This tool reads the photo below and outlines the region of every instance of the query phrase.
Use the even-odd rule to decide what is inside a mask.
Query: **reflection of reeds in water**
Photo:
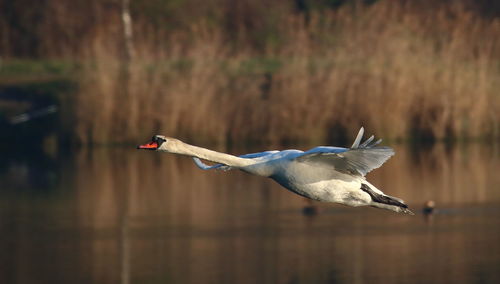
[[[356,13],[345,7],[336,12],[310,15],[307,21],[302,16],[292,16],[278,25],[281,43],[268,47],[264,53],[247,48],[232,50],[224,38],[222,29],[194,24],[193,29],[164,37],[138,24],[137,56],[127,67],[122,64],[119,50],[105,45],[112,37],[105,35],[95,37],[88,53],[91,62],[84,68],[80,92],[76,100],[75,135],[84,143],[127,142],[159,132],[174,136],[216,142],[254,140],[276,142],[294,140],[323,140],[331,137],[333,131],[356,129],[362,124],[388,138],[406,138],[410,136],[429,138],[498,136],[499,84],[500,72],[498,65],[500,52],[497,37],[499,30],[499,21],[485,20],[459,7],[422,10],[381,0],[368,8],[359,8]]]
[[[498,232],[490,231],[486,234],[471,235],[466,227],[482,232],[484,225],[471,217],[464,218],[461,214],[436,216],[435,231],[426,225],[421,216],[408,217],[370,208],[348,208],[337,205],[319,204],[322,213],[312,219],[301,215],[302,198],[284,190],[270,180],[235,172],[206,172],[198,170],[188,158],[156,153],[118,150],[104,151],[81,152],[75,163],[77,201],[81,227],[90,229],[94,236],[88,256],[94,270],[92,278],[113,280],[108,269],[111,264],[119,265],[118,255],[128,255],[130,280],[156,278],[185,283],[258,282],[286,283],[293,282],[323,282],[334,279],[349,282],[356,280],[377,283],[398,282],[405,277],[423,279],[427,282],[450,282],[475,279],[475,258],[469,255],[487,255]],[[397,148],[397,155],[384,166],[371,174],[369,179],[386,192],[406,199],[411,206],[417,206],[427,199],[434,199],[439,206],[481,206],[500,203],[500,193],[493,187],[500,181],[495,171],[499,165],[499,156],[495,149],[473,145],[465,147],[448,148],[437,146],[421,154]],[[127,246],[119,246],[118,236],[123,236],[120,230],[125,218]],[[448,268],[459,273],[446,273]],[[130,250],[125,254],[120,249]]]
[[[34,282],[55,283],[93,282],[118,283],[170,282],[175,283],[316,283],[340,282],[399,283],[474,283],[478,282],[497,283],[500,277],[498,273],[500,222],[498,217],[500,200],[498,167],[500,162],[498,148],[476,144],[446,148],[439,145],[419,153],[396,146],[397,155],[381,168],[370,174],[369,179],[387,193],[402,197],[415,209],[427,199],[435,200],[438,208],[433,220],[427,221],[420,215],[411,217],[371,208],[353,208],[329,204],[318,204],[319,214],[315,216],[303,216],[300,211],[305,204],[302,198],[284,190],[270,180],[237,172],[205,172],[196,168],[188,158],[150,152],[121,149],[82,151],[58,173],[42,172],[50,177],[61,177],[60,187],[48,189],[35,188],[30,192],[6,184],[1,192],[0,225],[2,232],[0,248],[4,253],[1,257],[5,273],[0,273],[1,283]]]
[[[89,155],[85,152],[80,153],[76,163],[78,170],[76,180],[78,189],[79,211],[82,212],[81,226],[92,229],[98,239],[93,245],[93,255],[102,255],[105,251],[107,256],[92,260],[95,277],[100,278],[110,277],[109,270],[100,268],[109,267],[109,263],[118,263],[117,256],[126,254],[118,251],[120,247],[115,239],[109,239],[105,236],[112,232],[118,233],[125,219],[130,240],[125,248],[130,248],[132,273],[142,274],[160,267],[172,274],[164,277],[186,283],[186,279],[193,279],[193,283],[204,281],[207,274],[203,267],[214,263],[202,264],[198,263],[199,258],[193,259],[199,250],[206,251],[218,250],[225,251],[238,244],[216,242],[210,237],[214,232],[224,238],[224,234],[234,235],[226,228],[233,228],[236,233],[256,235],[246,227],[249,223],[257,229],[261,226],[262,218],[271,208],[275,208],[276,204],[268,204],[270,196],[284,195],[287,199],[289,193],[270,190],[267,186],[263,187],[260,180],[251,178],[241,173],[206,173],[195,170],[190,162],[172,156],[155,153],[136,152],[132,151],[97,151]],[[168,251],[166,255],[153,251],[157,245]],[[186,264],[176,269],[178,263]],[[290,203],[281,205],[289,208]],[[142,255],[146,251],[152,255]],[[141,260],[133,261],[139,256]],[[295,200],[295,205],[301,200]],[[272,219],[263,222],[270,223]],[[196,272],[196,267],[202,270]],[[221,271],[211,270],[217,273]]]
[[[302,198],[292,194],[270,180],[245,174],[238,171],[222,172],[204,172],[195,167],[188,158],[165,154],[119,150],[112,151],[98,150],[89,153],[81,152],[76,164],[76,185],[79,189],[81,209],[90,219],[84,221],[98,227],[116,224],[124,213],[131,216],[154,215],[161,216],[161,220],[174,224],[187,224],[203,227],[229,222],[237,222],[264,210],[299,210],[303,204]],[[414,153],[404,148],[396,147],[396,155],[381,168],[369,174],[368,179],[387,193],[404,199],[412,206],[419,206],[429,199],[433,199],[440,205],[460,206],[464,205],[500,202],[500,192],[494,189],[500,178],[496,173],[500,162],[498,149],[476,145],[446,148],[443,144],[431,148],[426,152]]]
[[[83,152],[78,162],[80,170],[76,182],[81,189],[82,210],[89,210],[100,216],[86,221],[99,227],[116,224],[122,214],[127,214],[133,216],[141,216],[145,214],[156,215],[173,224],[204,226],[211,226],[223,222],[238,222],[235,214],[246,213],[253,214],[254,210],[269,202],[265,200],[277,195],[289,196],[286,192],[272,191],[266,187],[262,188],[262,181],[239,172],[231,172],[227,173],[217,172],[209,173],[197,170],[188,160],[170,155],[163,155],[156,153],[142,153],[118,151],[111,152],[105,151],[97,151],[92,153],[92,158],[88,158]],[[234,192],[244,195],[249,202],[244,202],[233,208],[236,204],[241,202]],[[282,204],[287,208],[290,204]],[[237,198],[232,200],[227,198]]]

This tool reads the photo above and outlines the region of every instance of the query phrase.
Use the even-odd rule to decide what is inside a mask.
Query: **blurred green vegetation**
[[[3,61],[0,66],[0,76],[12,76],[35,75],[53,75],[66,76],[70,74],[78,69],[78,65],[76,63],[67,61],[59,60],[45,60],[23,59],[8,59],[10,60]]]

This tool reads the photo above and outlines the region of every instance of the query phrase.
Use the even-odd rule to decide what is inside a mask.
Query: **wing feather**
[[[370,138],[369,138],[359,146],[359,148],[363,148],[369,145],[372,140],[373,142],[374,136],[373,134]]]
[[[352,148],[357,148],[359,146],[359,142],[360,143],[364,133],[364,127],[361,127],[358,133],[356,138],[351,147]]]
[[[198,167],[203,170],[210,170],[215,169],[222,170],[226,171],[231,169],[232,168],[228,166],[223,164],[216,164],[211,166],[204,163],[200,159],[196,157],[192,157],[193,160]]]
[[[339,151],[340,148],[336,148],[332,147],[332,150],[328,150],[330,147],[319,147],[306,152],[302,155],[296,158],[296,160],[301,162],[323,164],[321,165],[331,166],[334,170],[350,174],[364,176],[369,172],[379,167],[391,157],[395,154],[394,150],[389,147],[375,147],[383,140],[379,139],[373,143],[374,137],[373,135],[364,142],[360,144],[364,130],[365,129],[361,128],[351,148],[343,151]]]

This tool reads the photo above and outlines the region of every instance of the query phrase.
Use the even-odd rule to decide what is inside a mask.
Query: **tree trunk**
[[[130,60],[134,58],[135,56],[135,51],[133,41],[133,36],[132,19],[130,13],[130,0],[122,0],[122,10],[121,15],[123,27],[124,36],[125,52],[125,56],[126,60]]]

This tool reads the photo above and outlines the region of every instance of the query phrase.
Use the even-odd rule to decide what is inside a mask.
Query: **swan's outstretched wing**
[[[211,166],[204,163],[198,158],[196,157],[192,157],[192,158],[195,163],[200,169],[207,170],[215,169],[222,170],[226,171],[231,169],[232,168],[228,166],[223,164],[216,164]]]
[[[382,141],[381,139],[373,142],[374,136],[372,136],[360,145],[364,130],[365,129],[361,128],[351,148],[327,147],[319,147],[312,149],[297,157],[296,160],[300,162],[319,164],[332,167],[334,170],[351,174],[364,176],[369,172],[379,167],[394,154],[393,148],[376,146]]]
[[[275,154],[281,151],[274,150],[272,151],[267,151],[255,153],[246,154],[238,156],[241,158],[260,158],[273,154]]]
[[[193,157],[193,159],[196,165],[201,169],[205,170],[209,170],[214,169],[227,171],[232,169],[232,167],[222,164],[216,164],[211,166],[204,163],[198,158],[197,157]],[[266,152],[253,153],[241,155],[238,157],[243,158],[247,158],[251,159],[264,157],[278,152],[280,151],[264,151]]]
[[[301,162],[321,164],[333,167],[334,170],[351,174],[364,176],[369,172],[379,167],[395,153],[391,147],[375,147],[364,149],[360,148],[356,149],[348,149],[344,152],[339,153],[325,152],[318,152],[310,154],[305,154],[296,158],[296,160]]]

